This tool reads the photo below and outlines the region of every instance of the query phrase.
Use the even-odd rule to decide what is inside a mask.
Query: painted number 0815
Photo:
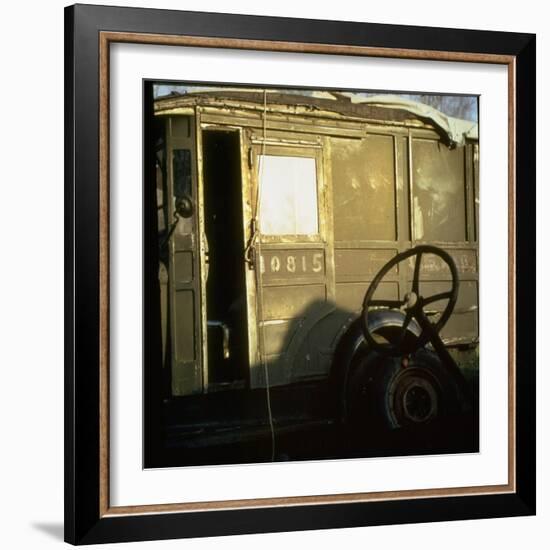
[[[323,253],[314,253],[310,256],[302,255],[297,256],[293,255],[280,256],[276,255],[271,256],[268,261],[268,269],[271,274],[283,272],[292,273],[308,273],[306,272],[319,273],[323,271]],[[261,270],[264,274],[266,269],[264,257],[262,255],[261,260]]]

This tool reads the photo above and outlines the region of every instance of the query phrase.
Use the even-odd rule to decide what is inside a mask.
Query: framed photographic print
[[[78,544],[524,515],[535,514],[535,393],[534,244],[535,36],[522,34],[79,5],[66,8],[66,412],[66,541]]]

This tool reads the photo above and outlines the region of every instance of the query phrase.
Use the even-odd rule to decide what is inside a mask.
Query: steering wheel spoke
[[[453,295],[452,290],[436,294],[431,296],[427,298],[423,298],[423,305],[428,305],[436,302],[442,300],[449,300],[451,299]]]
[[[419,288],[420,272],[422,257],[422,252],[418,252],[416,255],[414,270],[412,287],[412,291],[416,293],[417,295],[419,292]]]
[[[381,268],[368,288],[364,299],[362,316],[363,324],[363,331],[368,344],[374,349],[394,355],[398,355],[404,352],[405,339],[411,323],[415,319],[417,325],[421,327],[421,332],[415,343],[416,348],[423,346],[431,339],[438,338],[438,334],[450,317],[457,301],[459,280],[456,266],[451,256],[442,249],[429,245],[420,245],[397,255]],[[412,288],[402,301],[396,300],[374,299],[375,292],[385,276],[398,264],[414,256],[414,266]],[[425,298],[420,295],[420,279],[422,258],[426,253],[439,257],[447,266],[451,274],[452,284],[450,290],[432,295]],[[400,309],[406,312],[396,337],[391,341],[382,343],[374,338],[369,325],[369,312],[370,308],[383,308]],[[447,300],[446,306],[435,321],[429,321],[424,307],[442,300]]]
[[[411,321],[413,316],[412,309],[411,309],[407,311],[407,312],[404,319],[403,324],[400,331],[396,345],[398,348],[402,348],[406,335],[408,327]]]

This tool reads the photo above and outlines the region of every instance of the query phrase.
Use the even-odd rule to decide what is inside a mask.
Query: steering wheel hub
[[[409,310],[413,308],[416,304],[418,301],[418,295],[413,291],[406,293],[404,299],[404,305],[405,309]]]

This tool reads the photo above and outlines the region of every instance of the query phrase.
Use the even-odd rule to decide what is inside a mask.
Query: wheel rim
[[[423,369],[409,367],[398,372],[390,387],[388,394],[388,409],[393,422],[398,427],[428,423],[438,416],[439,410],[439,388],[437,382],[428,372]]]

